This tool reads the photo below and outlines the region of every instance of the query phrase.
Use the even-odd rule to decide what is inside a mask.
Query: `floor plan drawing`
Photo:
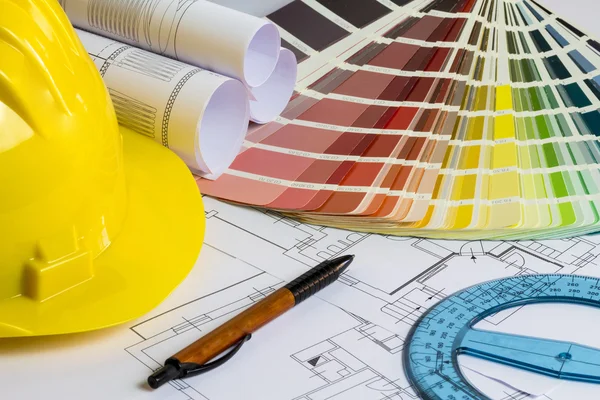
[[[304,224],[264,210],[247,208],[204,197],[207,228],[202,251],[196,267],[175,293],[154,311],[134,322],[116,327],[105,340],[91,338],[93,345],[62,344],[57,351],[46,348],[45,357],[59,372],[70,366],[69,356],[95,359],[104,364],[120,366],[102,377],[103,391],[89,391],[100,383],[93,364],[79,375],[76,384],[65,389],[53,373],[39,374],[43,390],[60,392],[63,398],[102,400],[106,398],[191,400],[418,400],[404,369],[403,358],[408,336],[416,321],[433,305],[459,290],[493,279],[539,273],[554,273],[599,276],[597,236],[588,236],[566,240],[509,242],[497,241],[455,241],[373,235]],[[354,254],[356,258],[347,271],[330,286],[260,329],[232,359],[210,373],[171,382],[153,392],[145,386],[145,379],[168,358],[200,337],[322,261],[343,254]],[[537,329],[536,336],[558,335],[557,340],[580,339],[585,346],[600,347],[587,332],[592,332],[597,316],[551,304],[551,308],[532,310],[529,306],[513,308],[490,316],[480,323],[485,329],[506,331],[517,334]],[[493,368],[487,376],[472,370],[461,363],[463,373],[474,385],[495,400],[567,400],[592,396],[597,387],[592,384],[561,385],[538,394],[528,385],[532,378],[510,383]],[[0,376],[8,376],[16,370],[31,372],[40,367],[36,357],[26,360],[8,347],[0,342]],[[16,398],[36,398],[36,389],[19,383],[2,381],[6,393],[20,393]],[[590,323],[580,329],[570,318]],[[566,323],[558,330],[556,323],[557,314]],[[41,350],[32,344],[32,351],[36,354]]]
[[[304,265],[311,265],[328,258],[349,252],[369,254],[369,258],[357,268],[344,274],[339,283],[345,285],[344,293],[353,300],[349,301],[338,293],[335,299],[323,294],[325,299],[358,315],[368,311],[368,319],[400,334],[404,333],[429,305],[462,288],[487,280],[516,275],[542,273],[574,273],[592,275],[597,274],[597,249],[588,237],[550,242],[511,242],[477,241],[473,242],[434,240],[373,235],[305,225],[269,212],[250,211],[226,204],[213,202],[208,198],[208,220],[214,235],[220,234],[239,236],[242,242],[256,242],[252,247],[271,247],[274,260],[272,274],[278,274],[283,279],[290,278],[277,265],[294,265],[293,270],[301,271]],[[236,246],[240,256],[251,258],[253,253],[241,250]],[[264,226],[265,233],[251,227]],[[243,218],[239,218],[240,211],[247,215]],[[238,221],[247,221],[247,226]],[[265,268],[271,268],[270,262]],[[235,253],[234,249],[226,250]]]
[[[330,307],[328,319],[330,323],[328,328],[307,328],[316,333],[321,340],[304,347],[294,341],[283,340],[276,347],[281,350],[280,345],[291,354],[279,353],[265,356],[279,367],[285,365],[286,379],[294,381],[282,395],[291,400],[317,400],[333,398],[376,400],[408,400],[417,398],[400,368],[404,341],[400,336],[355,315],[350,314],[336,307]],[[236,266],[236,274],[247,278],[222,290],[192,301],[130,328],[142,339],[125,350],[151,370],[157,369],[173,349],[191,342],[199,333],[208,331],[232,315],[257,301],[280,286],[283,282],[243,262],[231,260]],[[207,384],[210,378],[171,382],[171,390],[177,394],[177,399],[208,400],[215,398]],[[248,398],[258,398],[260,393],[250,392]],[[516,391],[506,398],[522,398]],[[244,360],[240,360],[240,369],[247,368]]]
[[[343,254],[357,254],[357,262],[333,286],[337,289],[320,292],[311,302],[320,305],[327,304],[327,323],[319,324],[319,317],[299,323],[301,328],[290,328],[292,338],[278,337],[274,345],[277,351],[266,350],[266,354],[258,355],[247,348],[240,351],[240,358],[229,366],[231,374],[252,362],[264,366],[267,358],[285,375],[280,391],[267,397],[261,397],[262,389],[250,385],[245,397],[299,400],[351,399],[372,400],[409,400],[418,398],[412,389],[402,367],[402,354],[408,332],[422,314],[432,305],[458,290],[487,280],[528,274],[555,273],[600,275],[597,265],[598,250],[592,237],[543,242],[451,241],[373,235],[308,225],[289,219],[270,211],[245,208],[204,197],[209,236],[205,240],[210,252],[218,253],[233,270],[234,282],[223,283],[224,288],[201,298],[193,299],[180,306],[129,328],[141,339],[124,350],[150,370],[157,369],[170,353],[267,295],[320,261]],[[235,398],[235,390],[221,388],[208,377],[197,377],[171,383],[171,389],[179,396],[172,399],[215,400]],[[494,399],[556,400],[562,397],[537,397],[475,373],[468,373],[469,379],[482,385]],[[484,322],[499,327],[521,312],[518,308],[490,316]],[[312,334],[314,340],[304,340]]]

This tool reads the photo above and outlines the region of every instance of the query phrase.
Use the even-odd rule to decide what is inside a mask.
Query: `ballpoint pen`
[[[166,360],[163,367],[154,372],[147,380],[149,386],[155,389],[172,380],[193,376],[209,371],[221,365],[233,357],[245,342],[249,340],[254,332],[337,280],[341,274],[345,271],[354,259],[354,255],[347,255],[323,262],[263,299],[180,351]],[[214,361],[208,362],[229,348],[233,348],[229,353]]]

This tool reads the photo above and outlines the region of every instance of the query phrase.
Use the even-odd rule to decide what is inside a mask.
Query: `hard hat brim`
[[[116,325],[138,318],[156,307],[184,280],[196,263],[204,239],[205,219],[202,198],[193,176],[187,167],[172,151],[149,139],[120,127],[123,138],[124,164],[128,190],[127,216],[122,230],[108,249],[94,260],[94,278],[43,302],[37,302],[23,295],[0,301],[0,337],[38,336],[89,331]]]

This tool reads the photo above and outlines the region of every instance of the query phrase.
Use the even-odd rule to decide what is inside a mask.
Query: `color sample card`
[[[236,203],[275,210],[304,222],[374,233],[439,238],[492,239],[559,238],[598,231],[600,217],[600,42],[532,0],[297,0],[267,17],[279,26],[284,46],[295,52],[300,67],[296,89],[285,111],[271,124],[251,126],[243,149],[225,174],[215,181],[196,179],[202,193]]]

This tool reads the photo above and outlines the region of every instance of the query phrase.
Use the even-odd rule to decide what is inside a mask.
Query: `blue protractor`
[[[591,348],[574,343],[478,330],[473,328],[478,322],[491,315],[510,308],[534,303],[565,303],[600,307],[600,279],[573,275],[544,274],[540,275],[527,275],[491,281],[470,287],[447,297],[428,310],[413,327],[408,337],[404,355],[404,364],[408,378],[420,397],[427,400],[480,400],[489,398],[471,385],[461,373],[458,362],[458,355],[465,354],[559,379],[596,383],[600,383],[600,349]]]

